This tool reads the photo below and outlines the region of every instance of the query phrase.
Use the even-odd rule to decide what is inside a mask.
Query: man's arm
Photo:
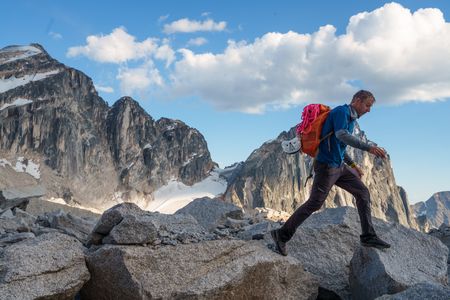
[[[372,146],[356,137],[352,135],[345,129],[340,129],[335,134],[337,139],[346,144],[355,148],[357,148],[368,152],[382,158],[385,158],[386,156],[385,150],[381,148],[376,146]],[[345,160],[345,155],[344,158]]]
[[[334,115],[333,122],[333,127],[335,130],[335,135],[339,141],[351,146],[368,152],[384,159],[386,156],[384,149],[376,146],[372,146],[365,142],[354,136],[347,130],[348,120],[344,111],[339,109]],[[329,118],[333,114],[334,110],[331,110]]]
[[[356,137],[349,133],[349,131],[345,129],[339,129],[335,134],[337,139],[346,144],[355,148],[357,148],[365,151],[369,151],[371,147],[369,144]]]
[[[351,158],[346,151],[344,154],[344,162],[349,166],[355,170],[358,174],[360,178],[361,178],[364,174],[361,168],[359,168],[356,164]]]

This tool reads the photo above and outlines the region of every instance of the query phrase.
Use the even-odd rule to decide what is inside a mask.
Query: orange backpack
[[[328,106],[321,104],[309,104],[303,109],[301,119],[303,120],[297,126],[297,135],[300,140],[301,144],[301,151],[313,157],[317,155],[320,142],[331,135],[333,132],[328,133],[325,137],[320,138],[323,125],[328,115],[331,110]]]

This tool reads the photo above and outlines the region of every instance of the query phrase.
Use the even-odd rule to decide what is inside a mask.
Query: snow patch
[[[192,153],[188,160],[187,161],[183,163],[183,167],[186,166],[191,163],[193,159],[197,157],[199,155],[196,153]]]
[[[142,148],[145,149],[152,149],[152,145],[149,143],[148,143]]]
[[[52,197],[45,200],[53,203],[55,203],[65,205],[67,205],[66,201],[64,200],[65,199]]]
[[[95,208],[87,207],[77,204],[71,204],[67,203],[64,199],[60,198],[50,197],[52,198],[46,198],[45,201],[53,202],[54,203],[61,204],[67,206],[76,208],[90,211],[97,214],[101,214],[104,212]]]
[[[5,167],[7,165],[11,166],[12,167],[11,163],[7,160],[5,159],[0,159],[0,166]]]
[[[11,47],[6,47],[0,50],[0,54],[4,54],[0,58],[0,64],[3,64],[22,59],[27,58],[41,53],[43,52],[39,49],[35,47],[31,46],[9,46]],[[13,52],[19,52],[17,53],[11,53]]]
[[[40,179],[40,175],[39,164],[35,164],[32,160],[25,159],[24,157],[19,157],[17,160],[16,165],[12,168],[17,172],[25,172],[37,179]]]
[[[225,192],[227,185],[226,180],[220,177],[220,169],[216,169],[211,172],[209,176],[202,181],[197,183],[192,186],[187,186],[180,182],[175,180],[172,180],[166,185],[157,190],[153,195],[155,200],[149,203],[145,209],[151,211],[156,211],[170,214],[174,213],[181,208],[185,206],[195,199],[203,197],[210,197],[212,198]]]
[[[18,98],[13,101],[14,102],[9,103],[5,103],[0,109],[0,111],[1,111],[8,107],[15,106],[21,106],[26,105],[33,102],[32,100],[22,98]]]
[[[165,131],[169,131],[174,130],[177,126],[176,122],[175,124],[167,126],[165,129]]]
[[[224,167],[226,168],[222,170],[224,171],[232,171],[239,167],[241,164],[242,166],[242,162],[238,162],[234,163],[231,165]]]
[[[22,77],[19,78],[13,77],[6,79],[0,79],[0,93],[2,93],[20,86],[22,86],[34,81],[38,81],[46,78],[56,74],[60,72],[60,70],[54,70],[42,73],[38,73],[31,75],[26,75]]]

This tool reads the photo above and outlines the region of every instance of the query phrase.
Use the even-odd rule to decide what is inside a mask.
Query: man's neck
[[[359,118],[357,111],[355,109],[352,105],[353,104],[349,104],[350,111],[350,115],[353,120],[357,120],[355,119]]]

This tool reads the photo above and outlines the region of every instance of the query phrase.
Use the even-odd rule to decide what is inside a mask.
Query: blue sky
[[[15,44],[40,43],[54,58],[85,73],[92,78],[101,96],[111,105],[122,96],[130,95],[139,102],[153,118],[167,117],[181,120],[198,129],[205,136],[213,159],[222,167],[247,158],[254,149],[298,123],[301,110],[305,104],[321,102],[334,106],[348,102],[352,94],[360,88],[371,90],[378,100],[373,110],[359,121],[361,127],[371,139],[387,150],[391,158],[397,183],[406,189],[411,202],[427,200],[433,193],[450,189],[450,158],[448,154],[450,123],[450,4],[446,1],[250,1],[18,1],[2,2],[2,14],[0,47]]]

